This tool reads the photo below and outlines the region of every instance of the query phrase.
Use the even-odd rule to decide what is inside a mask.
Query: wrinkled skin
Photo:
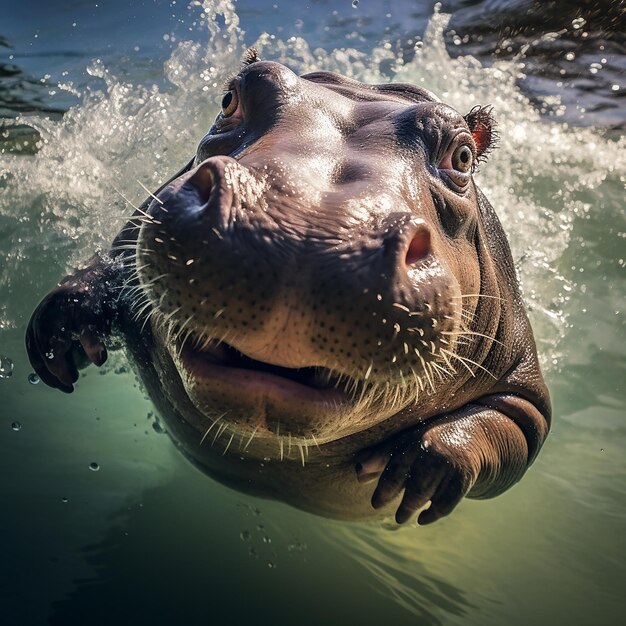
[[[106,253],[95,257],[51,292],[32,315],[26,342],[33,367],[47,384],[70,393],[84,362],[103,363],[112,336],[121,336],[170,434],[188,458],[216,479],[249,493],[275,498],[318,514],[347,519],[395,514],[398,524],[419,515],[419,523],[430,523],[450,513],[463,497],[486,498],[501,493],[521,478],[549,433],[550,400],[539,369],[532,332],[522,304],[509,248],[493,209],[472,180],[472,165],[490,149],[494,136],[490,114],[484,110],[462,116],[427,91],[404,84],[372,86],[322,72],[299,77],[280,64],[257,61],[252,55],[229,87],[215,124],[201,141],[194,159],[145,203]]]

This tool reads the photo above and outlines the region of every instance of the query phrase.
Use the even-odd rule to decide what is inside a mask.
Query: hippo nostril
[[[213,186],[213,175],[207,165],[202,165],[197,168],[195,173],[189,178],[186,184],[192,185],[197,191],[203,203],[205,203],[209,200]]]
[[[409,244],[406,254],[405,261],[407,266],[411,265],[427,257],[431,251],[431,243],[430,232],[428,228],[424,226],[418,228]]]

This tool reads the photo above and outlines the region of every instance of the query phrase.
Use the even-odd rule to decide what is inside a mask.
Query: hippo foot
[[[404,494],[395,515],[397,524],[405,523],[430,501],[430,506],[421,512],[417,520],[420,525],[430,524],[449,514],[470,490],[478,478],[479,469],[464,446],[453,442],[454,440],[442,425],[428,429],[421,425],[402,432],[381,444],[364,450],[357,455],[356,471],[359,482],[379,480],[371,501],[375,509],[383,507],[394,499],[404,490]]]
[[[100,366],[107,360],[107,351],[104,341],[111,333],[111,321],[110,306],[101,287],[101,266],[95,264],[67,278],[44,298],[31,316],[26,335],[26,347],[31,365],[43,382],[66,393],[71,393],[78,378],[78,369],[85,366],[90,362]]]

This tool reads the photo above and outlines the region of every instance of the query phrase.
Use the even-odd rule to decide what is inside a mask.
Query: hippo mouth
[[[221,341],[213,340],[198,347],[198,341],[190,340],[185,342],[179,353],[179,363],[190,378],[208,388],[217,388],[223,393],[250,401],[263,399],[270,404],[285,405],[302,409],[340,407],[350,403],[350,396],[344,388],[351,381],[327,368],[318,366],[291,368],[253,359],[227,343]]]

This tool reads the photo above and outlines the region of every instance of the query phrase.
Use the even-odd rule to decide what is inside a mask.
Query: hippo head
[[[473,182],[472,171],[492,145],[492,121],[488,109],[474,108],[465,117],[425,90],[406,84],[368,85],[324,71],[298,76],[280,63],[259,61],[252,54],[239,74],[228,83],[219,115],[199,146],[193,163],[154,197],[141,226],[136,256],[140,288],[150,314],[148,327],[160,348],[155,367],[167,382],[166,400],[201,436],[241,442],[240,455],[282,457],[298,446],[332,442],[371,429],[395,430],[465,402],[494,382],[486,374],[497,328],[502,324],[502,309],[489,248],[485,201]],[[481,306],[480,325],[473,323]]]

